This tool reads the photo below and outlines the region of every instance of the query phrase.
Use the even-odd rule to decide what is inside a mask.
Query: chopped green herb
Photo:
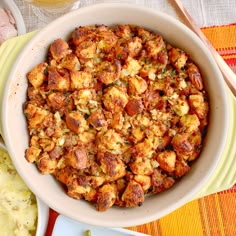
[[[48,67],[47,65],[43,72],[45,75],[48,75]]]
[[[27,113],[24,113],[25,116],[28,120],[30,117],[31,116]]]
[[[165,73],[166,71],[166,69],[164,67],[162,70],[162,73]]]

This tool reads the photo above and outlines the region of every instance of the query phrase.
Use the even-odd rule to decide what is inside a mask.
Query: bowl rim
[[[6,91],[9,90],[12,80],[14,74],[17,66],[20,62],[26,51],[30,49],[38,39],[57,25],[59,25],[63,23],[65,19],[74,17],[82,11],[86,13],[92,10],[102,10],[112,8],[128,8],[132,10],[136,10],[143,11],[146,13],[151,13],[167,20],[173,24],[178,26],[182,30],[188,33],[191,37],[197,41],[202,48],[207,50],[205,46],[195,34],[181,22],[169,15],[160,11],[137,5],[134,5],[126,3],[122,4],[114,3],[100,3],[89,6],[84,7],[69,13],[61,17],[47,25],[47,26],[38,32],[36,34],[29,42],[22,51],[18,57],[12,71],[6,84],[3,99],[3,105],[7,105],[8,95]],[[207,173],[205,173],[201,182],[197,183],[191,191],[189,191],[187,195],[183,196],[177,201],[172,204],[166,209],[158,213],[145,216],[145,219],[132,219],[128,222],[122,222],[122,224],[117,225],[116,222],[102,222],[104,223],[94,221],[92,222],[88,219],[84,218],[80,218],[81,222],[111,227],[117,226],[121,227],[129,226],[146,223],[161,217],[169,213],[182,206],[193,198],[195,194],[197,194],[210,178],[212,174],[216,168],[220,160],[220,157],[226,144],[226,140],[229,128],[229,123],[226,123],[223,131],[222,139],[222,143],[221,147],[217,147],[218,149],[218,157]],[[49,202],[47,198],[42,194],[37,195],[52,208],[60,213],[70,217],[71,218],[76,219],[76,216],[74,214],[70,214],[64,209],[58,207],[57,203],[52,200]],[[225,109],[225,113],[223,114],[224,120],[229,120],[229,114],[228,97],[224,86],[223,79],[217,81],[221,84],[220,89],[223,95],[223,103],[227,106],[223,109]],[[3,107],[2,105],[3,123],[3,135],[6,142],[7,147],[11,147],[11,143],[8,130],[7,120],[7,116],[3,112]],[[212,66],[218,74],[222,77],[218,68],[214,60],[209,51],[206,51]],[[28,185],[33,189],[33,192],[37,192],[36,187],[31,184],[23,173],[23,178]],[[16,162],[16,169],[20,168]],[[12,152],[11,148],[9,148],[9,152]]]
[[[49,219],[49,208],[40,198],[36,196],[37,205],[38,215],[37,221],[36,236],[41,236],[46,234],[47,227]]]

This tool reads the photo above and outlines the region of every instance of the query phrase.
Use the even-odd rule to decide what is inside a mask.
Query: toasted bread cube
[[[91,186],[91,187],[96,188],[102,185],[106,180],[105,176],[94,176],[90,175],[92,176],[88,176],[89,182]]]
[[[112,83],[116,81],[119,77],[121,68],[121,64],[120,61],[116,60],[113,62],[115,63],[105,62],[100,63],[99,70],[97,77],[97,79],[103,83],[103,84],[107,85]]]
[[[44,152],[48,152],[52,151],[55,147],[56,144],[55,143],[52,139],[46,138],[40,138],[38,142],[40,146]]]
[[[141,38],[143,43],[147,42],[153,35],[152,34],[149,30],[144,29],[143,27],[135,26],[135,30],[137,31],[137,36]]]
[[[182,116],[188,114],[188,113],[190,109],[188,102],[186,99],[178,98],[176,100],[172,106],[173,109],[178,116]]]
[[[176,165],[174,173],[178,178],[183,176],[187,173],[189,172],[190,168],[190,167],[185,161],[177,160],[176,161]]]
[[[36,106],[32,104],[28,104],[26,107],[26,110],[25,108],[24,113],[27,117],[28,121],[29,129],[35,129],[40,127],[45,119],[49,114],[49,111],[46,110],[42,108]]]
[[[153,152],[153,144],[151,139],[147,138],[145,139],[143,139],[145,140],[138,143],[134,146],[134,152],[137,157],[150,158],[152,156]]]
[[[175,135],[173,139],[172,138],[172,143],[175,151],[178,156],[178,159],[181,160],[187,160],[192,161],[197,158],[199,154],[201,149],[198,148],[201,147],[202,138],[200,130],[195,132],[189,133],[184,133]]]
[[[62,59],[60,66],[62,66],[62,67],[67,69],[71,71],[76,71],[80,70],[80,63],[76,55],[72,53],[68,54]]]
[[[180,70],[182,68],[186,65],[186,60],[187,62],[188,57],[185,52],[181,50],[178,48],[172,48],[169,54],[170,56],[170,60],[173,65],[178,69]]]
[[[32,146],[30,147],[26,150],[26,157],[27,161],[31,162],[32,163],[36,161],[41,152],[41,149],[37,147]]]
[[[138,157],[139,158],[136,158],[134,162],[130,163],[130,167],[133,173],[139,175],[151,175],[153,172],[153,168],[151,163],[151,159],[146,158],[142,158]]]
[[[99,50],[107,53],[116,45],[118,37],[117,39],[117,37],[109,28],[103,25],[102,26],[98,26],[98,31],[97,36],[99,40],[98,46]]]
[[[46,79],[47,77],[46,75],[48,64],[44,62],[43,62],[35,66],[28,74],[27,72],[27,77],[29,81],[35,89],[41,86]]]
[[[115,151],[120,149],[124,142],[123,138],[122,137],[119,133],[112,129],[109,129],[104,132],[99,133],[97,137],[98,139],[98,147],[102,149],[106,149]]]
[[[180,125],[185,132],[192,132],[197,131],[200,124],[200,122],[196,114],[187,114],[183,116],[182,116],[180,120]]]
[[[131,25],[117,25],[115,29],[115,34],[119,37],[121,37],[127,39],[131,39],[132,37],[132,32],[130,26]]]
[[[97,210],[100,211],[106,211],[108,209],[113,206],[117,198],[117,189],[115,185],[109,184],[104,184],[97,192]]]
[[[73,182],[73,180],[76,176],[77,170],[72,168],[71,166],[67,166],[65,167],[59,168],[55,170],[54,175],[56,178],[58,180],[64,184],[68,185]]]
[[[56,39],[50,46],[49,50],[53,58],[57,61],[59,61],[67,55],[65,54],[69,54],[68,53],[69,46],[67,42],[62,39],[58,38],[60,39]]]
[[[88,129],[88,125],[87,122],[84,117],[80,112],[76,111],[69,112],[71,113],[66,114],[66,123],[69,129],[74,132],[78,134],[79,134]]]
[[[49,94],[47,98],[47,102],[48,106],[54,109],[55,110],[59,110],[64,108],[70,104],[71,102],[71,101],[66,94],[65,94],[61,92],[53,92]]]
[[[86,150],[83,148],[78,147],[74,147],[65,154],[65,161],[66,165],[73,167],[74,169],[78,169],[78,170],[86,168],[88,165],[88,156]]]
[[[142,49],[143,45],[142,47],[142,42],[140,38],[139,37],[135,37],[131,39],[130,38],[128,45],[129,56],[134,57],[138,56],[138,55]]]
[[[63,76],[58,72],[56,68],[51,67],[49,68],[48,69],[48,88],[49,90],[62,91],[68,91],[70,88],[70,80],[69,75],[67,78],[67,75]]]
[[[122,196],[122,201],[124,201],[126,207],[130,207],[141,206],[144,201],[144,191],[141,185],[135,181],[133,180],[131,180],[127,185],[127,186]]]
[[[145,46],[147,51],[147,54],[148,56],[154,58],[152,59],[157,59],[158,57],[158,53],[162,51],[161,50],[165,47],[165,44],[163,38],[159,35],[156,34],[155,37],[154,37],[146,42]]]
[[[202,94],[193,94],[195,95],[190,95],[189,98],[190,107],[191,107],[200,119],[204,119],[207,115],[209,110],[209,106],[207,101],[204,101],[204,98]]]
[[[137,75],[142,67],[140,62],[138,60],[134,59],[133,58],[129,56],[126,61],[126,68],[130,76],[134,76]]]
[[[102,112],[98,110],[97,110],[93,112],[92,112],[88,119],[88,122],[95,128],[93,129],[99,130],[103,127],[107,125],[107,124],[106,120]]]
[[[111,123],[111,127],[116,130],[121,130],[123,128],[124,118],[123,114],[121,113],[117,113],[113,114],[113,115]]]
[[[106,109],[114,113],[118,112],[123,111],[123,110],[128,102],[128,96],[126,92],[120,87],[116,86],[110,86],[112,87],[108,87],[103,97],[103,102]]]
[[[74,90],[86,88],[89,88],[93,86],[93,78],[91,73],[86,71],[73,71],[70,73],[71,79],[71,89]]]
[[[134,180],[139,183],[142,187],[144,191],[147,191],[151,186],[151,177],[146,175],[134,175]]]
[[[85,27],[81,26],[77,28],[72,32],[71,39],[72,37],[72,41],[77,47],[81,42],[86,41],[89,39],[93,38],[95,34],[94,33],[96,28],[93,26],[87,26]]]
[[[171,173],[172,172],[175,170],[176,154],[174,151],[168,150],[166,150],[162,152],[157,155],[157,161],[160,165],[160,168],[167,172]]]
[[[174,150],[178,153],[176,154],[181,153],[185,154],[190,153],[193,151],[193,147],[194,148],[189,139],[189,135],[187,133],[183,133],[179,134],[181,133],[177,134],[173,137],[172,142],[172,146],[173,144]]]
[[[96,202],[97,194],[97,193],[96,189],[92,188],[89,188],[89,191],[88,191],[84,193],[83,194],[84,199],[87,201],[92,202]]]
[[[84,41],[79,44],[76,48],[76,51],[75,52],[78,58],[83,59],[89,59],[94,58],[94,57],[96,53],[96,43],[92,41],[88,40],[89,41]]]
[[[102,170],[106,175],[106,180],[110,182],[114,181],[125,176],[126,172],[124,163],[123,162],[119,156],[110,152],[106,152],[102,154],[101,154],[99,158],[99,162],[101,163],[101,166],[100,166]]]
[[[38,168],[42,174],[53,174],[55,171],[57,167],[57,161],[56,159],[52,159],[48,154],[47,152],[42,152],[44,153],[41,153],[37,159],[36,163]]]
[[[139,126],[140,127],[134,128],[133,128],[131,132],[132,132],[132,134],[129,138],[132,142],[137,143],[139,142],[144,138],[145,134],[143,129]]]
[[[67,193],[70,197],[77,199],[81,199],[83,196],[85,194],[91,191],[92,188],[89,186],[88,179],[87,180],[86,176],[77,174],[75,179],[74,177],[71,182],[68,184],[67,185],[68,190]]]
[[[134,76],[136,77],[131,77],[128,82],[129,82],[128,87],[128,93],[131,95],[137,95],[141,94],[145,92],[147,88],[147,83],[143,78],[139,76]]]

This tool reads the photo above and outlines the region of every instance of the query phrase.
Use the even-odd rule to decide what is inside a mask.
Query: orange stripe
[[[234,25],[228,25],[221,27],[214,27],[202,28],[202,31],[216,49],[235,47],[236,45],[236,24]]]
[[[128,227],[129,230],[131,230],[144,233],[154,236],[162,236],[162,234],[160,224],[160,222],[161,221],[158,220],[145,224],[137,226]]]
[[[205,197],[199,200],[199,206],[201,214],[202,222],[204,227],[205,235],[216,236],[221,235],[219,236],[223,236],[225,235],[224,228],[223,220],[221,212],[221,208],[219,202],[218,196],[217,194],[213,194],[213,195]]]
[[[205,204],[204,198],[202,198],[198,200],[199,206],[199,210],[202,223],[203,230],[204,236],[211,236],[210,233],[210,228],[209,224],[208,217]]]
[[[221,212],[224,224],[225,235],[226,234],[228,236],[235,236],[236,234],[236,192],[232,193],[230,193],[218,194],[220,207],[221,207]]]
[[[161,229],[159,220],[155,221],[154,221],[149,224],[150,226],[150,230],[149,232],[151,232],[148,234],[153,235],[162,236],[161,230],[159,229]]]
[[[222,215],[221,209],[220,202],[218,194],[214,194],[213,196],[215,199],[216,208],[217,212],[217,217],[219,220],[219,226],[221,234],[221,235],[225,235],[224,226]]]

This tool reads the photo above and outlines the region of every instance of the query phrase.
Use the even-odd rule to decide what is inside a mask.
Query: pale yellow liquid
[[[77,1],[75,0],[30,0],[32,1],[27,0],[27,1],[36,6],[46,8],[55,8],[59,7],[68,6]]]

